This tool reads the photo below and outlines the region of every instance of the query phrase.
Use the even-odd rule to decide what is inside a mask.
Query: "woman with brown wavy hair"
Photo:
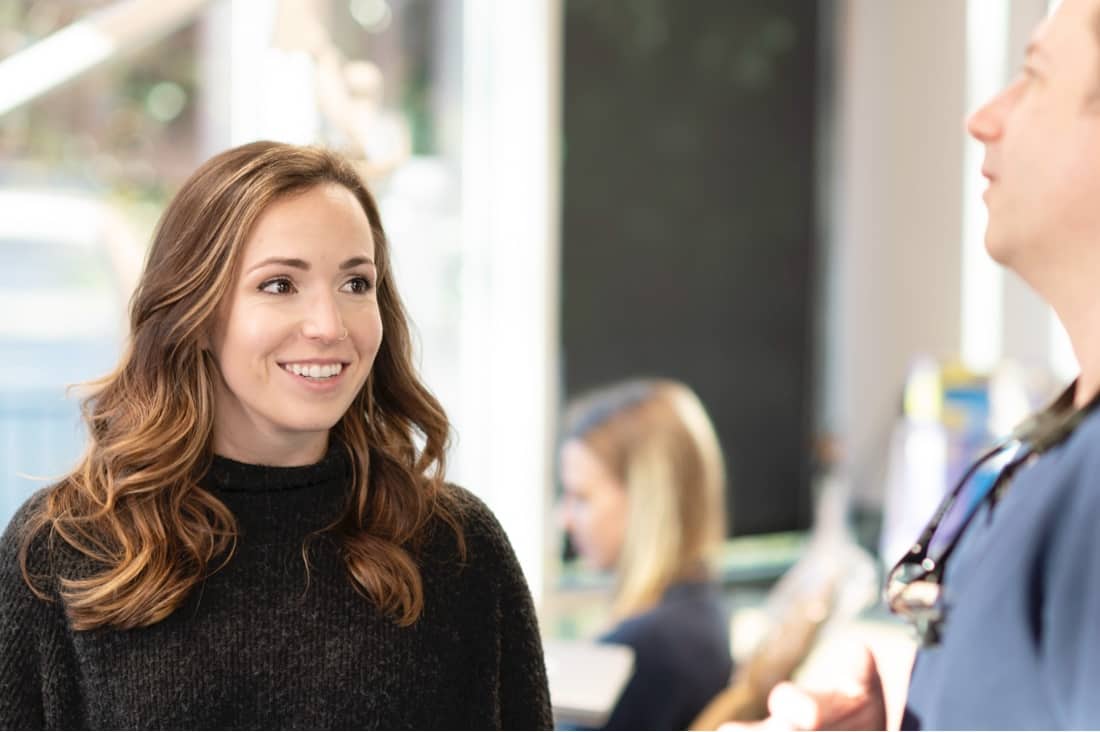
[[[32,497],[14,517],[0,544],[0,728],[542,728],[551,723],[541,648],[530,594],[503,531],[488,509],[468,492],[443,482],[449,421],[413,371],[407,319],[393,281],[388,247],[375,201],[346,160],[324,150],[259,141],[211,158],[182,186],[161,219],[132,305],[130,343],[115,372],[95,383],[84,410],[91,441],[72,473]]]

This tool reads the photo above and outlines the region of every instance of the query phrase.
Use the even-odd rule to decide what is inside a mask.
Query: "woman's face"
[[[245,245],[238,277],[222,305],[210,343],[221,377],[216,386],[214,451],[240,461],[276,465],[309,464],[323,456],[329,430],[340,420],[367,379],[383,336],[376,286],[375,246],[368,218],[354,195],[341,185],[325,184],[276,201],[261,215]]]
[[[560,517],[563,528],[569,532],[573,544],[586,564],[598,570],[611,570],[617,566],[624,539],[627,519],[627,493],[624,486],[611,473],[597,454],[580,440],[570,440],[563,445],[560,455],[560,469],[564,490],[564,494],[560,508]]]

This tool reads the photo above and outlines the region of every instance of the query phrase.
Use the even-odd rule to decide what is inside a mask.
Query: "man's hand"
[[[757,723],[732,723],[720,726],[720,732],[731,732],[752,729],[823,730],[886,730],[886,711],[882,684],[876,664],[869,650],[865,647],[853,658],[845,674],[839,668],[835,677],[847,680],[827,688],[804,688],[789,682],[779,683],[770,693],[768,699],[769,718]]]

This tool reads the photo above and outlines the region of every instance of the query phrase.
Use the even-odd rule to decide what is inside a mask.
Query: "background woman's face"
[[[582,559],[591,567],[602,570],[613,570],[618,563],[624,539],[627,519],[627,492],[595,452],[579,440],[570,440],[563,445],[560,456],[560,469],[564,491],[560,512],[561,521]]]
[[[341,185],[325,184],[274,202],[260,217],[244,248],[239,274],[221,309],[210,344],[221,374],[215,393],[215,450],[232,458],[274,464],[290,464],[319,459],[326,443],[328,430],[340,420],[368,377],[383,336],[376,286],[375,246],[369,222],[355,195]]]

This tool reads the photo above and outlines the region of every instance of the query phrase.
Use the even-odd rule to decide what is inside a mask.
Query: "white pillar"
[[[208,10],[203,22],[201,67],[203,112],[201,148],[204,158],[231,147],[260,139],[268,139],[297,144],[316,143],[319,123],[315,91],[313,62],[303,51],[287,52],[273,46],[273,37],[279,6],[278,0],[216,0]]]
[[[463,247],[461,361],[463,380],[457,448],[462,468],[460,480],[487,502],[499,518],[514,547],[537,602],[546,584],[549,533],[546,529],[552,482],[552,457],[558,398],[559,165],[562,0],[468,0],[464,3],[462,183]]]

